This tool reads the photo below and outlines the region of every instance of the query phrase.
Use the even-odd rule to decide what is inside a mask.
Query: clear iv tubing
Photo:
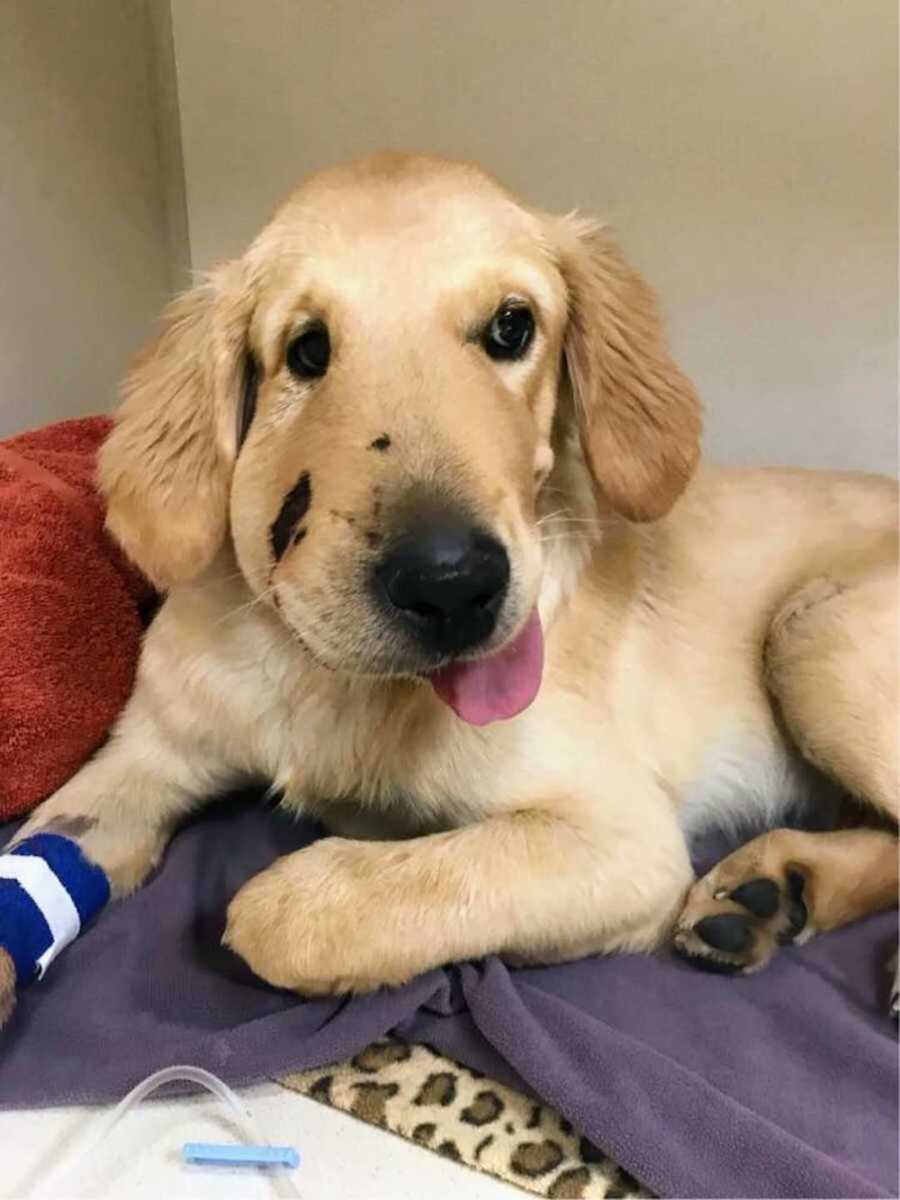
[[[46,1196],[55,1200],[65,1193],[59,1190],[59,1185],[75,1172],[106,1140],[113,1130],[130,1110],[157,1089],[169,1083],[186,1081],[200,1085],[219,1099],[232,1111],[249,1144],[262,1145],[266,1144],[251,1113],[243,1107],[236,1093],[214,1074],[201,1068],[187,1065],[175,1065],[156,1072],[134,1087],[98,1125],[93,1135],[88,1137],[82,1146],[72,1157],[68,1164],[64,1160],[52,1169],[31,1195],[36,1199]],[[300,1193],[290,1175],[276,1169],[265,1173],[276,1195],[287,1197],[299,1197]]]

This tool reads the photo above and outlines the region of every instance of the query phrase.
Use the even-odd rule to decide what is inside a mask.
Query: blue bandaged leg
[[[103,870],[87,860],[76,842],[57,834],[37,833],[23,840],[12,849],[0,855],[0,946],[8,952],[15,966],[18,985],[22,986],[42,975],[54,957],[80,933],[81,929],[110,899],[109,881]]]

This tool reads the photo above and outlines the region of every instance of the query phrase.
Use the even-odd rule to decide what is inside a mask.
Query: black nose
[[[509,582],[509,560],[504,546],[496,539],[456,517],[444,516],[418,521],[394,541],[376,569],[376,585],[394,616],[427,650],[445,655],[460,653],[487,639],[493,631]]]

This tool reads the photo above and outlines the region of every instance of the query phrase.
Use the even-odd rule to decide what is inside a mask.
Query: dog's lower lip
[[[429,681],[435,673],[455,664],[474,663],[490,658],[501,653],[516,637],[514,624],[512,634],[508,631],[503,634],[502,638],[498,642],[492,635],[490,646],[473,653],[463,653],[446,656],[433,664],[414,673],[420,678]]]
[[[469,655],[462,654],[449,656],[419,672],[421,678],[428,679],[438,671],[457,663],[467,663],[476,662],[488,658],[501,651],[506,643],[499,644],[482,653]]]

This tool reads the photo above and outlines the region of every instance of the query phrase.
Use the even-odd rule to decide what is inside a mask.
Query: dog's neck
[[[543,554],[543,574],[539,602],[539,609],[544,630],[549,631],[559,611],[576,590],[583,574],[614,517],[599,510],[595,488],[583,456],[577,433],[571,426],[559,436],[554,447],[554,465],[537,498],[536,513]]]

